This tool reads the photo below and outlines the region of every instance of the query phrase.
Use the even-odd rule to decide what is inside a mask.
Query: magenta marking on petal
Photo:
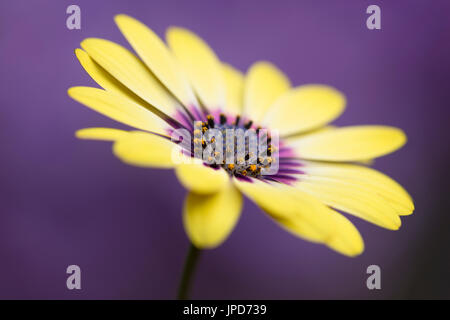
[[[295,180],[293,181],[298,180],[295,176],[283,174],[278,174],[271,176],[272,178],[279,179],[293,180]]]
[[[279,161],[279,167],[282,168],[296,168],[303,167],[304,165],[300,163],[296,162],[286,161]]]
[[[204,116],[202,111],[198,109],[195,105],[190,105],[188,108],[188,109],[193,115],[195,119],[195,120],[202,121],[205,119],[205,116]]]
[[[296,155],[293,150],[289,148],[283,147],[284,148],[280,148],[279,152],[279,156],[282,157],[295,157]]]
[[[205,162],[203,162],[203,165],[210,168],[215,170],[219,170],[223,168],[219,165],[214,164],[214,165],[209,164]]]
[[[218,120],[220,117],[221,112],[222,114],[222,110],[220,109],[215,109],[211,111],[210,114],[211,115],[215,118],[214,119]]]
[[[174,119],[175,119],[179,122],[185,127],[190,130],[193,130],[193,126],[192,122],[189,118],[184,112],[177,110],[175,116],[174,114]]]
[[[249,177],[238,174],[239,175],[235,175],[235,176],[238,180],[246,182],[253,183],[253,180]]]
[[[265,180],[273,181],[289,185],[291,185],[296,181],[298,181],[299,180],[295,177],[287,175],[274,175],[272,176],[263,176]]]
[[[294,169],[288,168],[279,168],[278,173],[289,174],[304,174],[305,172],[301,170]]]
[[[167,122],[169,125],[175,129],[179,129],[183,128],[184,129],[188,129],[188,128],[177,120],[173,118],[167,116],[162,119]]]

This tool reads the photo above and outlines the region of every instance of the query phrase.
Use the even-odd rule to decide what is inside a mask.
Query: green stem
[[[201,250],[197,248],[191,244],[186,258],[183,271],[181,280],[179,286],[178,292],[177,299],[181,300],[185,300],[189,298],[189,292],[190,286],[192,282],[195,270]]]

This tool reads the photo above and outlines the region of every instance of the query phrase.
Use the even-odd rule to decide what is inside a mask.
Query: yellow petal
[[[320,163],[309,162],[301,169],[308,175],[333,178],[355,185],[366,190],[370,193],[374,193],[386,200],[395,210],[398,215],[410,215],[414,210],[414,205],[411,197],[403,187],[395,181],[386,175],[373,169],[358,165],[333,163],[322,164]]]
[[[239,218],[242,207],[242,196],[232,183],[228,183],[226,187],[221,189],[219,192],[208,195],[203,195],[190,192],[185,200],[183,218],[185,229],[192,243],[199,248],[214,248],[221,244],[233,230]]]
[[[132,101],[119,95],[96,88],[86,87],[73,87],[68,90],[69,96],[75,100],[96,111],[121,123],[143,130],[155,132],[155,133],[166,134],[165,129],[167,125],[164,121],[151,112]]]
[[[301,180],[295,184],[296,188],[315,197],[324,203],[334,208],[348,213],[387,229],[396,230],[400,227],[401,221],[394,209],[389,203],[375,193],[368,193],[365,189],[352,184],[337,180],[323,177],[302,176]]]
[[[174,167],[174,155],[180,152],[178,146],[169,140],[165,138],[149,133],[140,132],[131,132],[124,137],[116,141],[113,146],[113,151],[115,155],[125,163],[137,166],[145,167],[170,168]]]
[[[363,160],[355,161],[358,163],[369,166],[374,165],[375,161],[374,159],[367,159]]]
[[[75,52],[77,58],[82,66],[85,70],[92,78],[95,81],[106,90],[113,91],[116,93],[120,93],[125,90],[120,89],[121,85],[123,89],[123,86],[119,82],[102,68],[94,61],[92,60],[86,52],[81,49],[76,49]]]
[[[284,138],[287,143],[287,145],[290,145],[295,146],[295,143],[297,139],[303,138],[314,135],[318,133],[322,133],[328,131],[336,129],[336,127],[331,125],[326,125],[326,126],[304,132],[284,137]],[[374,159],[363,159],[365,160],[353,161],[356,163],[367,165],[372,165],[376,162],[375,161]]]
[[[86,128],[76,131],[76,137],[80,139],[98,140],[111,141],[115,141],[123,137],[128,134],[128,131],[121,130],[112,128]]]
[[[225,98],[224,83],[221,63],[211,48],[199,37],[190,31],[182,28],[172,27],[167,30],[166,38],[169,46],[186,73],[192,85],[203,104],[210,110],[217,108],[223,108],[225,104]]]
[[[333,88],[322,85],[304,85],[291,90],[279,97],[269,109],[264,119],[263,124],[271,128],[278,129],[281,135],[289,135],[318,128],[330,122],[336,118],[343,112],[345,105],[345,96]]]
[[[295,146],[295,143],[300,139],[302,139],[306,137],[311,136],[328,131],[333,130],[337,127],[334,126],[329,125],[316,129],[315,129],[304,132],[299,133],[294,135],[290,135],[284,138],[288,145],[292,145]]]
[[[162,40],[150,29],[138,20],[123,14],[115,16],[115,20],[121,31],[144,62],[154,74],[186,107],[194,105],[198,105],[196,99],[187,79],[181,70],[175,59]]]
[[[187,163],[178,165],[175,171],[178,178],[185,188],[196,193],[207,194],[214,193],[218,191],[228,184],[230,179],[229,175],[222,169],[213,169],[210,167],[206,166],[200,161],[196,161],[192,163]]]
[[[113,42],[107,40],[94,38],[88,38],[81,43],[82,48],[103,68],[115,78],[138,96],[162,112],[168,115],[173,115],[177,109],[178,103],[173,97],[154,75],[148,70],[144,63],[128,50],[121,46]]]
[[[83,67],[90,76],[102,87],[107,91],[122,96],[127,99],[130,100],[156,114],[163,115],[160,111],[143,99],[134,93],[129,89],[112,76],[89,56],[86,52],[80,49],[76,49],[75,52],[78,59]]]
[[[239,115],[242,113],[243,101],[244,79],[242,72],[227,64],[223,64],[224,77],[226,89],[226,105],[225,110],[233,115]]]
[[[295,188],[286,185],[266,183],[255,180],[252,183],[240,181],[236,179],[234,181],[241,191],[265,211],[279,224],[284,228],[299,237],[314,242],[322,243],[335,250],[343,254],[350,256],[355,256],[361,253],[364,249],[364,245],[360,234],[350,221],[335,211],[322,204],[318,200]]]
[[[270,106],[283,94],[290,88],[290,83],[287,77],[278,69],[272,64],[268,62],[257,62],[251,66],[246,76],[244,92],[244,114],[256,123],[260,123],[263,119]]]
[[[388,154],[398,149],[404,145],[406,141],[406,137],[402,130],[393,127],[383,126],[349,126],[310,135],[304,138],[300,138],[290,142],[295,149],[298,156],[304,159],[331,161],[355,161],[371,159]]]

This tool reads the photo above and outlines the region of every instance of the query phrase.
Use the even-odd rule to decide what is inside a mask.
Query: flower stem
[[[196,265],[201,252],[201,250],[197,248],[192,244],[191,244],[186,258],[183,271],[181,280],[179,286],[178,292],[177,299],[181,300],[185,300],[189,298],[189,292],[190,286],[192,282],[195,270]]]

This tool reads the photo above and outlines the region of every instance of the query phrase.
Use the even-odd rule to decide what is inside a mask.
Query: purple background
[[[416,213],[403,219],[403,227],[397,232],[388,231],[351,217],[365,238],[366,250],[359,258],[349,259],[321,246],[298,239],[283,231],[262,214],[257,207],[247,201],[241,221],[227,242],[216,250],[205,252],[201,259],[192,298],[450,298],[449,209],[448,167],[449,159],[448,135],[450,88],[450,1],[109,1],[0,1],[0,142],[0,298],[84,298],[169,299],[174,297],[188,243],[181,222],[181,207],[185,192],[171,171],[146,170],[123,164],[112,155],[110,143],[83,141],[74,138],[74,130],[91,126],[119,126],[112,121],[87,109],[69,98],[66,91],[70,86],[94,84],[81,68],[72,52],[85,37],[104,37],[128,46],[112,20],[116,13],[127,13],[143,21],[161,36],[169,25],[185,26],[198,33],[215,49],[221,59],[245,71],[257,59],[269,59],[286,72],[294,84],[325,83],[337,87],[348,96],[348,108],[337,124],[386,124],[404,128],[409,138],[408,144],[398,152],[377,160],[375,167],[389,174],[406,187],[415,199]],[[65,28],[66,8],[72,2],[81,6],[82,29],[72,31]],[[82,291],[66,290],[66,266],[76,264],[82,267]],[[366,268],[373,263],[382,268],[382,291],[369,291],[366,287]],[[379,4],[382,11],[382,30],[369,31],[365,25],[368,4]]]

